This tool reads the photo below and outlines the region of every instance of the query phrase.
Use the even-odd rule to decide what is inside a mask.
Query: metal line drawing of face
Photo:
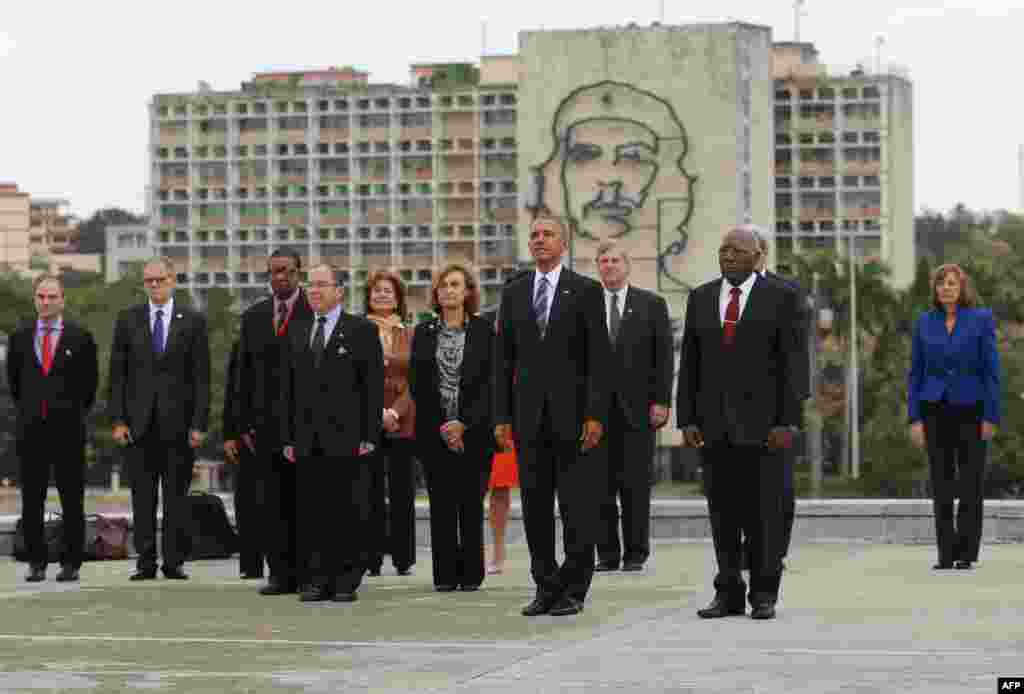
[[[671,104],[652,93],[625,83],[607,80],[580,87],[569,94],[557,107],[551,127],[552,148],[546,161],[533,168],[533,180],[526,207],[536,217],[545,213],[566,217],[570,227],[570,253],[576,240],[593,242],[637,236],[657,245],[659,284],[664,277],[675,288],[687,288],[687,284],[673,274],[668,258],[682,255],[687,248],[688,226],[694,208],[693,189],[698,177],[690,175],[682,164],[688,149],[687,133]]]

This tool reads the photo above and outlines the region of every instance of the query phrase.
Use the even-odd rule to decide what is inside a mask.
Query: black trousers
[[[239,461],[235,467],[234,492],[235,525],[239,540],[239,572],[253,576],[264,576],[264,551],[259,520],[263,512],[264,479],[262,460],[244,444],[240,442]]]
[[[411,439],[385,437],[373,457],[371,467],[369,547],[369,569],[380,569],[383,554],[390,554],[392,563],[396,569],[403,570],[415,564],[415,492],[413,455],[414,443]]]
[[[493,450],[466,439],[465,453],[453,453],[445,445],[431,444],[423,445],[423,467],[429,495],[432,565],[434,585],[480,586],[484,579],[484,498],[490,474]]]
[[[986,458],[986,445],[981,436],[982,404],[961,406],[943,402],[932,403],[924,402],[922,409],[931,477],[937,542],[940,563],[949,563],[959,560],[971,562],[977,561],[981,542],[983,518],[983,488]],[[960,499],[954,516],[954,498]]]
[[[162,509],[161,550],[164,568],[178,568],[186,561],[184,555],[187,511],[185,500],[191,484],[195,456],[186,439],[167,440],[161,435],[158,418],[154,412],[147,434],[126,449],[132,470],[132,504],[134,545],[138,555],[137,562],[138,570],[155,571],[157,561],[156,535],[158,488]]]
[[[645,562],[650,554],[650,517],[652,469],[655,444],[655,432],[649,428],[638,430],[631,427],[617,403],[609,419],[609,424],[606,430],[608,485],[601,509],[602,531],[597,547],[598,560],[617,566],[621,562]],[[619,513],[617,499],[621,506],[622,543],[619,536]]]
[[[777,602],[781,577],[781,551],[783,528],[784,451],[772,451],[762,446],[740,446],[723,441],[708,444],[701,449],[704,483],[718,568],[714,583],[717,593],[731,604],[742,604],[747,588],[741,573],[743,566],[743,545],[747,546],[750,558],[750,580],[748,600],[752,605]]]
[[[299,572],[303,582],[324,588],[329,592],[356,592],[365,573],[367,545],[368,496],[371,460],[369,456],[331,456],[316,447],[311,455],[297,460],[295,477],[298,505],[298,542]]]
[[[531,574],[540,594],[549,599],[567,596],[581,602],[585,600],[593,577],[595,545],[599,530],[599,508],[605,496],[607,457],[604,444],[583,455],[578,439],[564,440],[556,436],[550,427],[550,414],[546,405],[541,415],[541,427],[534,439],[521,441],[518,453],[522,507],[526,536],[531,559]],[[554,505],[556,496],[563,529],[564,560],[561,566],[556,562]]]
[[[298,531],[296,513],[297,505],[296,464],[290,463],[280,451],[267,451],[257,449],[261,458],[258,474],[252,478],[260,487],[263,506],[260,512],[258,547],[264,551],[271,580],[297,586],[305,581],[301,574],[297,551]]]
[[[62,520],[61,564],[77,568],[81,566],[84,541],[84,473],[85,467],[84,444],[84,431],[79,427],[58,426],[51,422],[39,419],[27,425],[23,438],[17,442],[21,483],[22,511],[22,525],[30,564],[35,567],[45,567],[49,561],[44,535],[44,517],[45,503],[52,469],[60,499]]]

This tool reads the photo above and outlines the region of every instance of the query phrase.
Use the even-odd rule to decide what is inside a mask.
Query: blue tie
[[[162,355],[164,350],[164,328],[162,318],[163,313],[161,309],[158,309],[155,314],[155,321],[152,333],[153,341],[153,347],[154,353],[158,356]]]

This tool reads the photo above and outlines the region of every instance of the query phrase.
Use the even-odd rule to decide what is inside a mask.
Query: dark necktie
[[[726,346],[732,346],[735,339],[736,329],[739,318],[740,298],[741,290],[737,287],[730,288],[731,299],[727,307],[723,327],[723,344]]]
[[[154,354],[158,356],[162,355],[164,350],[164,327],[162,319],[163,313],[162,309],[157,309],[155,313],[155,320],[152,333]]]
[[[609,331],[612,345],[616,345],[620,327],[621,317],[618,301],[618,292],[611,293],[611,301],[609,327]]]
[[[282,301],[278,303],[279,309],[275,329],[276,334],[280,337],[286,335],[287,325],[288,308],[286,303]]]
[[[320,316],[317,320],[317,327],[314,334],[311,347],[313,353],[314,367],[319,368],[321,364],[325,347],[325,325],[327,320],[326,316]]]
[[[549,284],[546,276],[542,275],[539,279],[533,305],[539,331],[542,338],[544,337],[546,329],[548,304],[547,291]]]

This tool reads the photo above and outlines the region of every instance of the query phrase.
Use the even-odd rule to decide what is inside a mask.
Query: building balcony
[[[399,267],[406,268],[431,268],[433,265],[433,255],[407,254],[409,255],[402,255],[399,262]]]
[[[306,214],[297,214],[294,213],[290,214],[280,214],[279,216],[280,224],[291,226],[304,226],[308,223],[309,219]]]
[[[198,223],[200,228],[224,228],[227,224],[227,217],[223,215],[219,216],[214,216],[200,217]]]
[[[349,129],[333,128],[321,128],[319,132],[319,140],[322,142],[346,142],[349,140],[351,132]]]
[[[394,259],[392,254],[386,255],[366,255],[362,256],[360,264],[368,270],[372,271],[384,269],[389,269],[393,266]]]
[[[348,254],[327,254],[321,253],[320,258],[321,262],[330,264],[332,266],[338,269],[347,269],[351,267],[351,256]]]
[[[266,270],[267,260],[266,253],[257,255],[249,255],[245,257],[240,257],[238,261],[238,270],[246,272],[261,272]]]
[[[161,178],[159,186],[162,189],[178,189],[187,188],[189,185],[189,178],[186,176],[170,176]]]
[[[855,219],[878,218],[881,216],[881,211],[879,207],[855,206],[848,206],[843,209],[843,214],[846,219]]]
[[[213,256],[209,257],[200,257],[198,271],[213,272],[223,272],[228,271],[228,267],[227,258],[224,256]]]
[[[181,131],[160,132],[157,141],[158,146],[168,147],[181,146],[189,144],[189,135],[187,130],[179,130]]]
[[[159,226],[163,228],[186,228],[189,224],[188,218],[174,217],[165,217],[159,219]]]
[[[351,222],[351,215],[347,214],[320,214],[320,224],[324,226],[340,226],[349,225]]]
[[[518,219],[518,208],[496,208],[493,212],[494,220],[501,222],[516,222]]]
[[[223,176],[200,176],[197,181],[201,187],[222,188],[227,185],[227,178]]]
[[[267,213],[262,215],[242,215],[240,218],[240,225],[244,227],[261,226],[266,226],[270,224],[270,217]]]
[[[391,139],[389,127],[367,127],[365,128],[357,128],[355,132],[354,139],[363,141],[378,142],[388,141]]]
[[[506,252],[498,253],[489,253],[481,252],[480,262],[486,264],[497,265],[514,264],[517,260],[515,254]]]
[[[197,146],[223,146],[227,145],[228,139],[226,130],[221,132],[207,133],[197,133],[194,138],[193,144]]]
[[[800,221],[808,222],[828,220],[835,220],[836,209],[826,208],[801,208],[799,217]]]
[[[775,214],[777,220],[787,220],[792,219],[793,213],[793,209],[790,207],[776,207]]]
[[[398,132],[398,139],[403,140],[430,140],[433,136],[433,129],[429,126],[420,126],[418,127],[403,127]]]
[[[881,171],[881,163],[878,161],[847,161],[844,165],[844,173],[851,175],[879,175]]]
[[[268,130],[248,130],[239,132],[238,140],[240,145],[250,145],[263,144],[267,142],[268,134]]]
[[[274,141],[278,144],[302,144],[306,142],[307,130],[303,129],[283,129],[276,132]]]
[[[305,185],[307,182],[307,175],[294,173],[290,174],[278,174],[274,177],[273,182],[274,185]]]
[[[389,224],[390,222],[391,216],[389,211],[379,210],[368,210],[365,216],[365,221],[371,224]]]
[[[793,171],[793,167],[791,163],[775,163],[773,169],[775,176],[785,176],[792,175]]]
[[[833,162],[829,161],[806,161],[800,163],[799,172],[800,176],[830,176],[835,174],[835,166]]]
[[[429,208],[423,208],[403,214],[398,214],[397,223],[402,224],[408,224],[417,225],[428,224],[433,221],[433,210]]]

